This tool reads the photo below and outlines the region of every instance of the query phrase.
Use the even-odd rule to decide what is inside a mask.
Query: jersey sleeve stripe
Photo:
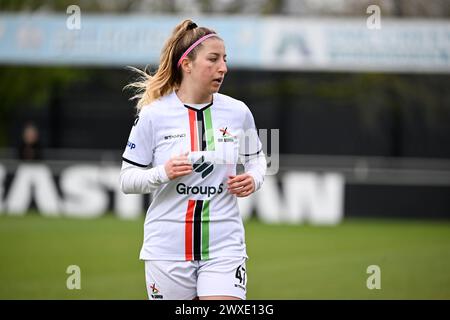
[[[122,156],[122,160],[126,162],[136,166],[145,168],[149,166],[148,165],[144,165],[134,162],[123,157]]]
[[[260,153],[261,153],[262,149],[260,149],[260,150],[254,153],[246,154],[239,154],[242,156],[247,156],[248,157],[249,156],[256,155]]]

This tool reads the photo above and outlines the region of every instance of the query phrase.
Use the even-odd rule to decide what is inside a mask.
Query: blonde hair
[[[151,75],[144,71],[133,67],[128,67],[139,74],[138,80],[127,85],[124,89],[131,89],[135,90],[135,95],[129,100],[139,99],[136,106],[138,112],[145,106],[178,88],[181,83],[182,77],[181,68],[177,68],[177,62],[186,50],[196,41],[207,34],[216,33],[215,31],[204,27],[197,27],[195,23],[190,19],[186,19],[177,25],[161,51],[159,67],[155,73]],[[188,58],[194,61],[200,44],[188,54]]]

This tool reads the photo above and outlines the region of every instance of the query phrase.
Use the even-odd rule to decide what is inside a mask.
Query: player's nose
[[[219,70],[218,70],[222,75],[223,73],[223,75],[227,73],[228,69],[227,71],[227,66],[225,61],[222,60],[222,61],[219,66]]]

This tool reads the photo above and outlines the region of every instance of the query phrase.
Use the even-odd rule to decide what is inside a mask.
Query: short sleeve
[[[144,167],[150,166],[153,160],[154,138],[152,121],[149,112],[145,112],[145,110],[141,110],[141,111],[135,120],[132,128],[122,157],[124,161],[137,166]]]
[[[246,105],[245,107],[245,113],[243,127],[243,131],[239,139],[239,155],[242,157],[252,157],[258,155],[262,150],[262,144],[259,138],[252,113]]]

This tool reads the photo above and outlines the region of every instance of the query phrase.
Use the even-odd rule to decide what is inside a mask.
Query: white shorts
[[[191,300],[197,297],[206,296],[230,296],[237,297],[243,300],[246,300],[246,285],[247,281],[246,268],[245,264],[247,259],[244,257],[219,257],[203,261],[178,261],[156,260],[145,260],[145,268],[146,284],[148,295],[150,300]]]

